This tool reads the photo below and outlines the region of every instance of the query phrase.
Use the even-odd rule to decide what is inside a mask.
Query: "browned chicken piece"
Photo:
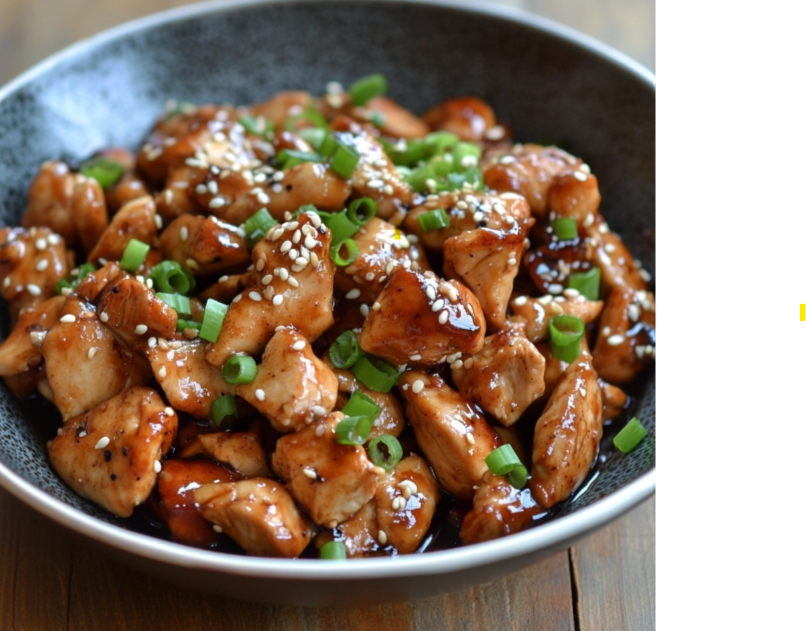
[[[342,542],[346,548],[347,558],[357,558],[373,556],[381,550],[383,546],[377,541],[379,537],[375,499],[371,499],[355,515],[337,526],[335,539],[333,530],[322,530],[315,540],[316,547],[320,549],[327,543],[334,540]]]
[[[129,150],[117,147],[110,147],[97,152],[96,157],[110,160],[117,163],[123,167],[124,171],[121,177],[114,183],[104,190],[104,194],[106,205],[109,215],[113,215],[123,206],[131,200],[150,194],[147,185],[135,172],[136,158]],[[86,251],[92,248],[93,243]]]
[[[41,363],[38,367],[16,375],[6,376],[2,377],[3,382],[12,394],[19,397],[24,397],[33,394],[41,389],[43,391],[42,395],[45,399],[50,400],[46,394],[48,389],[44,367]]]
[[[274,124],[275,131],[284,129],[288,119],[303,113],[314,105],[314,100],[310,93],[302,91],[286,91],[277,93],[267,101],[252,106],[247,110],[255,117],[261,116]]]
[[[292,325],[311,342],[318,338],[333,322],[332,302],[334,267],[330,254],[331,234],[315,213],[301,213],[298,219],[275,226],[252,250],[252,259],[261,281],[234,299],[228,310],[218,338],[207,353],[207,360],[220,367],[234,354],[256,355],[262,351],[277,326]]]
[[[610,293],[599,323],[600,329],[593,353],[593,362],[599,375],[607,382],[619,385],[631,382],[655,356],[655,306],[653,294],[642,290],[636,291],[627,287],[617,287]]]
[[[0,343],[0,376],[8,377],[22,374],[32,369],[39,367],[43,361],[40,349],[42,342],[50,329],[55,325],[59,318],[65,302],[65,296],[55,296],[35,306],[22,310],[19,320],[6,339]]]
[[[83,413],[127,388],[146,384],[153,378],[147,361],[132,352],[115,335],[112,330],[100,321],[92,308],[82,303],[78,298],[72,296],[67,298],[59,320],[50,330],[40,346],[45,363],[48,383],[53,393],[53,400],[65,420]]]
[[[265,189],[270,201],[255,209],[265,206],[275,219],[283,220],[285,212],[293,212],[303,205],[312,204],[321,211],[335,212],[342,209],[351,192],[349,183],[331,171],[324,164],[307,162],[292,167],[284,172],[278,172],[274,177],[275,183]]]
[[[156,243],[157,232],[156,207],[153,197],[145,196],[134,200],[128,203],[118,211],[88,256],[88,260],[95,264],[104,264],[108,261],[119,261],[130,241],[135,239],[152,246]]]
[[[608,383],[600,378],[598,381],[602,394],[603,406],[603,418],[605,421],[614,419],[619,417],[630,403],[630,397],[622,390],[618,387]]]
[[[580,170],[575,170],[570,172],[565,172],[555,177],[553,182],[548,192],[548,205],[550,212],[550,217],[568,217],[576,220],[578,229],[581,233],[583,227],[591,227],[598,217],[598,211],[601,199],[596,176]]]
[[[510,302],[510,307],[514,315],[523,316],[525,323],[525,336],[534,343],[542,341],[549,338],[549,321],[557,315],[566,314],[582,319],[585,324],[593,323],[601,312],[604,305],[603,301],[590,301],[575,290],[565,290],[563,296],[546,295],[539,298],[520,296],[513,298]]]
[[[399,266],[390,273],[389,282],[369,312],[359,339],[360,346],[364,351],[381,357],[398,366],[409,363],[425,366],[432,366],[447,361],[451,363],[463,355],[476,353],[483,347],[486,325],[479,301],[467,288],[457,281],[444,281],[429,271],[422,274]]]
[[[28,195],[28,203],[22,218],[22,226],[26,228],[47,227],[63,237],[68,247],[73,248],[81,245],[86,253],[91,250],[108,224],[107,211],[103,191],[96,180],[80,174],[71,173],[69,167],[63,162],[43,162],[39,173],[32,183]]]
[[[472,499],[477,483],[488,469],[485,459],[502,441],[471,401],[449,387],[441,377],[416,370],[410,370],[402,375],[398,384],[405,403],[406,416],[414,431],[418,444],[431,465],[440,483],[448,492],[461,499]]]
[[[185,166],[181,166],[172,171],[165,183],[165,187],[156,197],[157,212],[165,227],[178,217],[188,214],[193,215],[201,214],[205,211],[201,204],[197,201],[195,188],[199,179],[199,169]]]
[[[304,336],[292,327],[285,327],[277,330],[266,346],[256,377],[252,382],[236,386],[236,393],[255,407],[258,411],[269,419],[275,429],[281,432],[293,432],[301,429],[333,410],[337,399],[338,384],[336,376],[315,354]]]
[[[39,304],[53,296],[57,282],[66,276],[73,263],[73,252],[66,249],[64,239],[47,228],[32,228],[28,230],[18,229],[8,230],[0,247],[0,296],[9,303],[9,312],[14,323],[20,310]]]
[[[100,293],[97,299],[97,309],[98,317],[124,339],[133,346],[144,341],[149,337],[154,336],[165,338],[171,337],[176,332],[177,316],[176,311],[158,298],[153,290],[148,288],[143,282],[124,274],[109,283]]]
[[[534,500],[529,489],[519,490],[513,487],[505,476],[495,475],[488,471],[473,498],[473,508],[464,518],[460,533],[461,542],[467,545],[491,540],[519,532],[525,528],[538,516],[546,512]]]
[[[377,475],[376,469],[361,446],[343,445],[336,443],[336,427],[344,417],[342,413],[334,412],[299,431],[284,436],[278,440],[276,449],[272,457],[272,468],[287,484],[289,490],[296,500],[307,512],[316,524],[333,528],[357,513],[367,502],[375,496]]]
[[[144,502],[150,495],[161,467],[161,459],[169,452],[177,427],[177,416],[171,408],[167,408],[154,390],[140,387],[132,387],[103,402],[87,413],[70,419],[59,434],[47,444],[51,464],[63,480],[80,495],[91,500],[117,516],[127,517],[132,514],[134,507]]]
[[[583,352],[563,373],[535,427],[532,457],[533,463],[530,487],[534,499],[544,508],[548,508],[568,498],[586,477],[597,456],[603,425],[602,395],[590,355]]]
[[[184,544],[202,547],[213,547],[221,542],[222,537],[202,515],[200,509],[192,495],[192,491],[203,485],[239,481],[242,476],[219,464],[202,459],[187,461],[172,458],[163,463],[158,479],[158,489],[160,500],[160,512],[174,539]]]
[[[241,270],[248,266],[251,260],[247,241],[242,231],[213,217],[203,217],[195,215],[183,215],[171,223],[161,235],[161,245],[165,258],[179,262],[189,273],[199,276],[203,276]]]
[[[572,274],[589,272],[595,265],[593,243],[581,233],[574,239],[560,240],[548,224],[541,224],[533,230],[532,249],[524,256],[523,265],[541,294],[561,295],[564,291]]]
[[[177,454],[181,458],[189,458],[199,455],[205,455],[221,463],[229,465],[233,470],[247,478],[266,477],[272,475],[267,463],[267,455],[261,444],[259,435],[252,431],[234,433],[222,432],[203,433],[198,435]]]
[[[224,381],[221,369],[208,363],[205,358],[205,342],[199,338],[194,340],[154,341],[153,347],[150,342],[146,352],[152,370],[171,405],[176,409],[199,418],[204,418],[209,415],[212,403],[223,394],[234,394],[235,388]]]
[[[419,244],[410,242],[406,235],[384,220],[374,217],[352,237],[358,247],[359,255],[349,266],[336,269],[335,288],[346,293],[352,300],[360,297],[361,301],[372,304],[381,292],[392,270],[399,265],[416,271],[429,268],[425,254]]]
[[[470,357],[465,363],[457,360],[451,373],[459,393],[472,400],[506,426],[513,425],[533,402],[541,396],[545,388],[544,377],[545,360],[530,341],[517,329],[511,328],[486,338],[483,349]]]
[[[223,275],[216,281],[199,294],[200,298],[204,301],[211,298],[219,302],[226,303],[231,303],[237,295],[243,292],[253,285],[259,282],[261,277],[255,270],[241,274]]]
[[[596,223],[588,228],[586,232],[593,247],[592,257],[596,265],[601,269],[603,290],[605,294],[617,287],[626,287],[635,290],[646,290],[651,277],[633,257],[618,235],[610,231],[608,224],[600,216]]]
[[[375,121],[378,128],[384,136],[395,138],[413,139],[423,137],[429,133],[429,127],[424,121],[388,97],[378,96],[371,99],[361,108],[351,105],[346,112],[348,116],[361,120]]]
[[[528,205],[522,196],[514,193],[466,193],[454,191],[440,194],[435,198],[427,199],[424,203],[413,208],[406,216],[403,222],[403,226],[407,232],[414,233],[426,248],[435,252],[442,253],[444,244],[449,238],[458,236],[467,231],[482,228],[503,232],[515,232],[517,223],[525,235],[534,223]],[[419,216],[438,208],[444,208],[450,221],[450,226],[437,230],[424,231],[419,221]]]
[[[307,547],[312,535],[312,529],[308,520],[297,508],[290,494],[281,484],[273,480],[258,477],[252,479],[229,483],[206,484],[192,492],[203,516],[209,521],[220,528],[248,552],[255,555],[291,558],[298,556]]]
[[[541,399],[543,403],[547,402],[564,373],[569,364],[554,356],[551,350],[550,341],[536,343],[536,347],[545,360],[545,368],[544,373],[545,389]],[[587,352],[587,345],[583,343],[583,352]]]
[[[102,291],[111,283],[122,277],[126,274],[116,262],[110,262],[98,269],[88,273],[80,283],[76,287],[73,293],[78,297],[89,303],[94,303]]]
[[[439,488],[426,461],[415,454],[401,460],[390,473],[379,480],[375,498],[378,528],[378,539],[380,543],[392,546],[401,554],[409,554],[416,551],[429,528],[440,496]]]
[[[496,119],[494,111],[488,104],[475,97],[461,97],[448,100],[428,110],[422,117],[423,121],[433,130],[441,130],[453,133],[464,141],[480,141],[487,138],[491,140],[498,140],[504,135],[496,133]]]

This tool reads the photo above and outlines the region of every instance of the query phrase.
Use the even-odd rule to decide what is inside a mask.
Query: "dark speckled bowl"
[[[595,41],[538,17],[492,6],[442,3],[338,1],[282,2],[241,1],[194,5],[127,24],[79,43],[49,59],[0,90],[0,215],[4,224],[16,224],[24,207],[27,189],[41,162],[50,158],[79,159],[106,145],[138,146],[169,98],[197,102],[252,103],[285,89],[305,89],[319,94],[328,80],[348,82],[377,70],[388,76],[391,96],[416,112],[451,96],[477,95],[491,103],[501,119],[510,123],[517,140],[551,140],[584,157],[598,175],[603,199],[602,212],[650,272],[654,272],[655,144],[654,76],[631,60]],[[45,432],[4,388],[0,392],[0,484],[29,505],[139,569],[180,584],[235,597],[297,605],[373,603],[417,598],[481,583],[525,567],[613,520],[655,492],[655,391],[653,374],[647,381],[635,412],[651,432],[634,453],[611,458],[577,499],[563,507],[558,518],[523,533],[481,545],[399,558],[366,559],[342,563],[255,558],[198,550],[134,532],[66,487],[50,468],[44,450]]]

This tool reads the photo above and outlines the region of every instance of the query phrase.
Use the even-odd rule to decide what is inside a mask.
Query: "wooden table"
[[[301,609],[245,603],[202,595],[155,580],[106,559],[72,538],[62,530],[0,489],[0,630],[38,630],[66,629],[70,631],[106,629],[141,631],[162,628],[174,630],[231,629],[255,631],[357,629],[426,629],[639,631],[655,629],[655,502],[654,497],[608,527],[526,571],[482,587],[410,603],[353,609]],[[0,85],[67,44],[112,25],[165,8],[186,4],[185,0],[4,0],[0,2]],[[654,69],[654,3],[650,0],[507,0],[500,3],[532,10],[595,36]]]

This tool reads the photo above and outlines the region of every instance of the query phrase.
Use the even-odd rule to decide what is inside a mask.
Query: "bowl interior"
[[[347,83],[372,72],[383,72],[389,80],[390,95],[417,113],[451,96],[478,95],[492,105],[501,121],[509,123],[517,140],[555,143],[585,159],[599,178],[603,215],[652,274],[655,268],[655,127],[654,88],[650,80],[609,58],[603,53],[544,29],[546,23],[532,17],[529,24],[481,10],[466,11],[453,6],[395,2],[317,2],[224,3],[205,11],[179,11],[171,20],[148,20],[78,46],[44,65],[0,94],[0,221],[5,225],[17,224],[25,204],[28,185],[44,159],[78,160],[107,145],[137,147],[168,100],[244,104],[261,101],[280,90],[303,89],[319,94],[330,79]],[[70,506],[111,524],[120,521],[72,492],[49,467],[44,446],[56,426],[44,421],[45,407],[19,403],[4,387],[0,387],[0,461],[16,474]],[[639,393],[636,414],[649,429],[649,437],[629,457],[615,456],[605,463],[584,493],[561,509],[561,514],[589,505],[651,470],[655,464],[655,372],[648,376]]]

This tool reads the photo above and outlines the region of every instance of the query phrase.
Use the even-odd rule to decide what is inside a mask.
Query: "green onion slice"
[[[368,395],[358,390],[352,392],[351,398],[343,408],[341,412],[347,416],[365,416],[374,421],[381,409]]]
[[[444,153],[448,149],[452,149],[459,141],[459,137],[450,132],[444,131],[436,131],[425,136],[424,142],[429,149],[432,155],[436,155]]]
[[[188,328],[194,329],[198,331],[201,327],[201,323],[196,321],[181,319],[181,318],[177,320],[177,331],[181,332]]]
[[[257,366],[255,361],[252,357],[246,356],[233,356],[227,360],[222,371],[225,382],[230,385],[245,384],[250,383],[255,379],[257,372]]]
[[[232,395],[224,395],[215,400],[212,404],[211,409],[212,418],[216,426],[220,426],[222,421],[227,417],[238,417],[236,396]]]
[[[153,268],[150,277],[160,292],[167,293],[174,293],[187,294],[195,288],[195,279],[182,268],[180,264],[175,261],[169,260],[161,262]]]
[[[238,121],[245,129],[250,134],[257,136],[262,136],[267,130],[267,121],[262,117],[257,118],[251,115],[245,115],[238,119]]]
[[[329,356],[331,361],[336,368],[344,369],[351,368],[363,354],[356,336],[352,331],[348,330],[339,335],[329,350]]]
[[[144,262],[147,254],[150,250],[150,246],[136,239],[131,239],[127,245],[122,256],[120,263],[121,268],[133,272],[137,270]]]
[[[339,142],[332,159],[330,167],[332,171],[344,179],[349,179],[352,175],[356,168],[360,159],[360,155],[357,150],[344,144]]]
[[[80,284],[87,275],[97,270],[91,263],[84,263],[77,268],[76,273],[67,278],[60,279],[55,286],[55,291],[56,295],[63,295],[61,290],[66,289],[73,290]]]
[[[382,435],[371,440],[368,446],[369,457],[375,465],[380,467],[387,471],[391,471],[401,460],[403,453],[402,447],[398,439],[390,435]]]
[[[270,229],[277,224],[277,221],[271,216],[266,208],[262,208],[256,213],[247,219],[244,225],[244,230],[250,245],[248,246],[252,247],[265,236]]]
[[[82,163],[79,169],[81,173],[96,180],[103,190],[107,189],[116,183],[121,177],[125,171],[124,166],[117,162],[106,158],[99,157],[93,158]]]
[[[320,553],[320,559],[329,560],[345,560],[347,557],[347,550],[346,546],[343,542],[335,541],[330,541],[322,546]]]
[[[309,108],[301,113],[287,118],[284,126],[286,131],[295,131],[301,127],[305,128],[305,123],[312,125],[316,128],[327,128],[327,121],[323,115],[313,108]]]
[[[389,392],[397,382],[401,373],[393,366],[381,358],[365,354],[361,356],[352,368],[354,376],[362,383],[373,391],[384,393]]]
[[[647,435],[648,430],[642,426],[639,420],[634,416],[616,436],[613,442],[617,449],[625,454],[631,452],[641,441]]]
[[[213,299],[208,299],[206,305],[199,336],[204,339],[210,342],[216,342],[220,333],[221,328],[223,321],[228,309],[227,305],[221,303]]]
[[[191,306],[189,298],[183,295],[175,293],[165,293],[159,292],[155,295],[170,307],[176,311],[178,315],[191,316]]]
[[[363,106],[374,97],[384,95],[387,90],[387,81],[384,75],[377,73],[356,80],[348,89],[352,103],[359,106]]]
[[[331,257],[334,263],[339,267],[346,267],[355,261],[358,256],[359,252],[358,246],[353,239],[349,238],[331,247]],[[347,248],[347,258],[342,258],[340,253],[343,246]]]
[[[327,129],[315,127],[307,127],[299,130],[297,133],[300,137],[311,145],[314,149],[319,150],[321,147],[328,133]]]
[[[521,489],[524,487],[528,478],[528,471],[525,466],[521,463],[517,455],[511,445],[505,444],[492,451],[485,459],[486,464],[491,472],[496,475],[506,475],[511,485],[516,488]]]
[[[598,267],[594,267],[585,272],[572,274],[568,277],[567,288],[578,290],[580,294],[593,301],[599,299],[601,276],[601,271]]]
[[[325,157],[330,157],[334,155],[339,146],[339,143],[335,136],[331,133],[327,133],[323,139],[321,144],[318,149],[321,155]]]
[[[580,353],[581,341],[584,334],[585,324],[583,320],[574,316],[564,314],[553,317],[549,322],[551,350],[555,357],[568,363],[572,363],[577,358]]]
[[[577,224],[575,219],[571,218],[560,218],[552,221],[551,226],[555,234],[560,241],[572,240],[576,239],[578,235],[577,230]]]
[[[377,205],[375,201],[368,197],[365,197],[354,200],[347,209],[347,216],[351,222],[358,226],[364,226],[377,214]]]
[[[350,416],[342,419],[336,427],[336,443],[343,445],[351,445],[356,446],[364,444],[368,438],[372,428],[372,420],[365,416]]]
[[[444,228],[450,226],[450,220],[446,212],[443,208],[438,208],[433,210],[423,213],[418,216],[418,220],[422,229],[427,232]]]
[[[283,149],[277,155],[278,162],[283,170],[286,170],[303,163],[310,162],[321,162],[322,158],[319,154],[312,152],[306,152],[297,150]]]
[[[361,227],[353,222],[349,217],[346,211],[342,211],[332,215],[325,221],[332,234],[332,244],[340,243],[353,236]]]

